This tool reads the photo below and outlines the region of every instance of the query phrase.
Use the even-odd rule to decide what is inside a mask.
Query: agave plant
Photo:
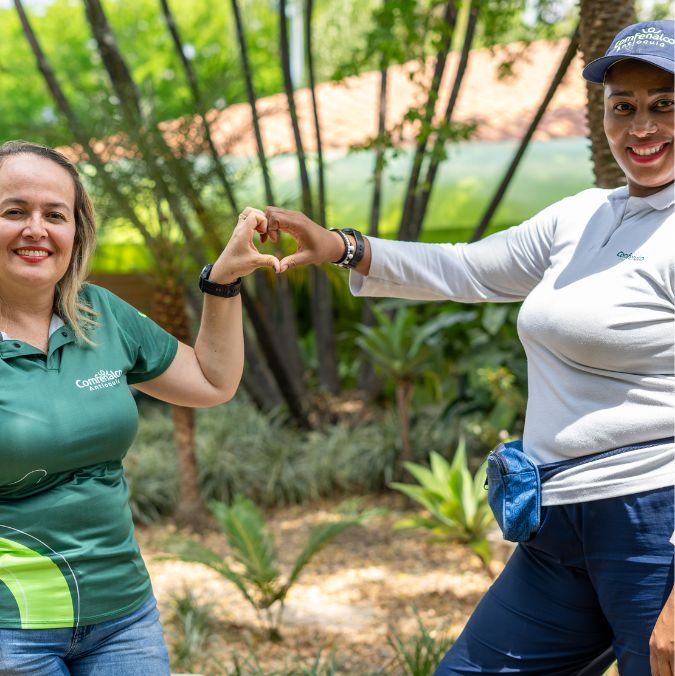
[[[430,468],[414,463],[405,463],[406,468],[420,485],[393,483],[392,487],[402,492],[423,506],[429,515],[417,515],[397,522],[396,528],[424,528],[430,530],[435,540],[450,540],[465,543],[476,553],[487,569],[492,557],[491,549],[485,533],[494,519],[487,500],[487,492],[484,487],[486,472],[484,463],[472,477],[467,465],[467,459],[464,440],[461,438],[451,465],[442,455],[432,451],[430,455]]]
[[[285,579],[281,571],[277,551],[271,531],[256,505],[247,498],[237,496],[231,506],[216,502],[210,502],[209,507],[226,538],[232,554],[238,565],[233,568],[211,549],[190,538],[173,537],[166,544],[173,554],[185,561],[202,563],[212,568],[236,586],[255,611],[261,625],[271,640],[281,640],[280,630],[287,594],[311,559],[329,542],[346,529],[362,522],[363,517],[322,524],[313,528],[304,547],[297,557],[291,571]]]

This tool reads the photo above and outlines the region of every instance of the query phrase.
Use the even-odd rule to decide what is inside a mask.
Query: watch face
[[[207,280],[209,276],[212,265],[210,264],[206,264],[202,269],[200,275],[201,278]]]

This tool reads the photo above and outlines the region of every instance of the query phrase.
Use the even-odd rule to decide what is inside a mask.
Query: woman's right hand
[[[297,241],[297,250],[292,254],[281,259],[280,264],[280,272],[284,272],[292,267],[309,264],[320,264],[328,262],[336,262],[344,256],[344,242],[338,233],[330,231],[319,225],[300,212],[274,207],[267,207],[265,214],[267,221],[267,235],[271,240],[277,242],[280,230],[287,233]]]

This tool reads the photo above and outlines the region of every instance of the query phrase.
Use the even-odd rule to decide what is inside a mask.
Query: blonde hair
[[[78,341],[93,345],[93,341],[88,336],[89,331],[97,325],[95,318],[97,314],[82,298],[81,293],[84,282],[88,274],[90,264],[96,245],[96,218],[93,204],[74,165],[61,153],[49,147],[25,141],[16,140],[6,142],[0,145],[0,167],[6,158],[24,154],[29,154],[51,160],[66,170],[73,180],[75,191],[75,199],[74,210],[76,231],[71,259],[66,273],[57,284],[54,302],[54,310],[64,322],[71,326]]]

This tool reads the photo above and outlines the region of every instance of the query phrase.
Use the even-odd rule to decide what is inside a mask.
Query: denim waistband
[[[610,457],[621,453],[675,442],[675,437],[671,436],[666,438],[624,446],[576,458],[539,465],[538,469],[540,477],[540,481],[543,483],[559,473],[570,468],[586,464],[606,457]]]

